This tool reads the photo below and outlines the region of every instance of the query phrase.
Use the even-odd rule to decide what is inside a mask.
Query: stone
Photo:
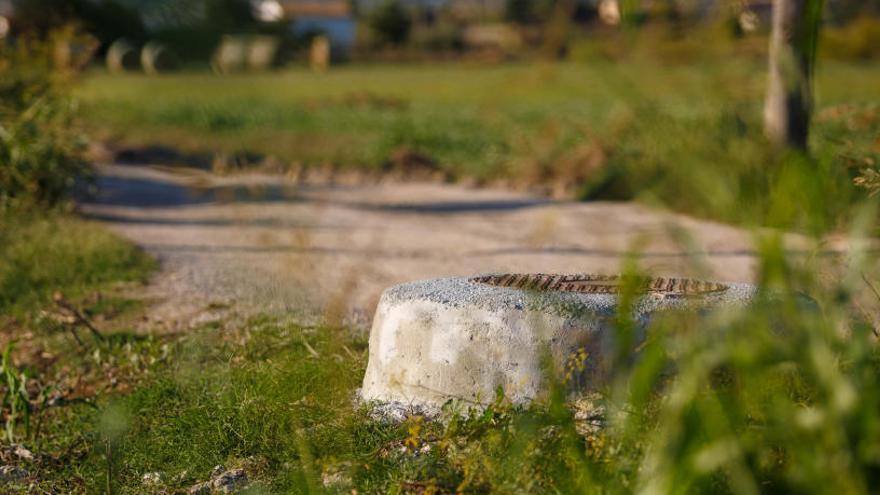
[[[242,489],[247,485],[248,481],[247,475],[243,469],[234,469],[222,473],[219,476],[213,477],[211,484],[214,491],[220,493],[234,493]]]
[[[27,477],[29,475],[28,471],[13,465],[4,465],[0,467],[0,482],[4,482],[17,481]]]
[[[35,457],[32,451],[28,449],[28,448],[21,444],[13,444],[12,449],[13,453],[18,457],[26,460],[33,461]]]
[[[164,474],[160,472],[147,472],[142,477],[142,484],[149,486],[161,484],[164,480]]]
[[[225,466],[221,465],[223,464],[218,464],[213,467],[211,473],[211,479],[221,476],[226,470]]]
[[[186,491],[190,495],[209,495],[212,491],[211,482],[202,482],[204,483],[199,483],[192,486]]]
[[[202,495],[216,493],[236,493],[244,489],[248,483],[248,478],[246,472],[240,468],[228,470],[222,465],[218,465],[213,468],[209,481],[198,483],[190,487],[187,492],[191,495]]]
[[[492,401],[500,388],[509,401],[520,405],[541,397],[545,387],[545,357],[550,356],[556,369],[566,371],[566,379],[586,392],[595,391],[610,374],[610,350],[614,345],[614,327],[619,291],[627,279],[611,275],[490,274],[481,276],[420,281],[391,287],[382,294],[375,314],[369,342],[369,359],[359,398],[373,404],[383,417],[399,418],[413,412],[435,414],[449,399],[479,407]],[[709,282],[688,279],[655,277],[631,280],[639,292],[632,309],[636,328],[636,342],[641,341],[650,318],[660,312],[674,310],[698,311],[749,304],[758,290],[749,284]]]

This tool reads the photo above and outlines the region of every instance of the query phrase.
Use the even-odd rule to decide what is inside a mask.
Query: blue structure
[[[351,10],[350,4],[345,0],[288,0],[282,3],[285,17],[291,20],[291,29],[293,34],[298,37],[305,37],[317,34],[325,35],[329,40],[334,57],[345,57],[351,50],[355,43],[356,33],[356,22]]]
[[[333,52],[348,53],[354,45],[356,32],[356,24],[352,16],[345,17],[314,15],[297,16],[293,21],[291,29],[297,37],[303,37],[314,34],[322,34],[328,36]]]

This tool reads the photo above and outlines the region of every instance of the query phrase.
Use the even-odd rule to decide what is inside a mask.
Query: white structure
[[[571,382],[586,391],[601,383],[608,373],[609,353],[615,338],[613,323],[617,305],[618,277],[594,275],[521,275],[509,274],[421,281],[389,288],[381,297],[374,320],[369,343],[369,361],[361,392],[362,400],[382,402],[392,415],[414,407],[430,414],[452,398],[474,404],[485,404],[493,399],[499,386],[513,403],[524,403],[540,396],[545,388],[546,356],[550,356],[557,370],[563,370],[579,356],[587,357],[576,368]],[[727,305],[742,305],[754,297],[756,288],[743,284],[726,284],[670,278],[639,279],[643,293],[634,308],[639,334],[656,311],[676,309],[692,310]]]

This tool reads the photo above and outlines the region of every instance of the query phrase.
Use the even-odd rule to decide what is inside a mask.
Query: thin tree
[[[765,132],[770,141],[778,145],[806,149],[812,108],[812,85],[823,0],[773,0],[772,28],[769,50],[769,72],[764,114]]]

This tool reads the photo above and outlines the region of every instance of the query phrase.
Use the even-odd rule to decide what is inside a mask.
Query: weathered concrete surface
[[[398,409],[416,408],[429,411],[435,410],[450,399],[478,403],[491,402],[499,386],[513,403],[523,403],[540,396],[546,388],[544,359],[548,351],[557,370],[565,370],[566,364],[579,353],[586,358],[574,381],[589,390],[600,384],[608,372],[608,357],[614,345],[613,319],[616,311],[619,278],[590,275],[551,276],[506,275],[495,277],[457,278],[430,280],[398,285],[385,291],[378,305],[369,341],[369,360],[361,393],[363,400],[381,402]],[[711,283],[666,278],[646,281],[632,310],[640,334],[653,315],[666,310],[697,310],[746,304],[756,295],[756,289],[752,285],[737,283]]]

